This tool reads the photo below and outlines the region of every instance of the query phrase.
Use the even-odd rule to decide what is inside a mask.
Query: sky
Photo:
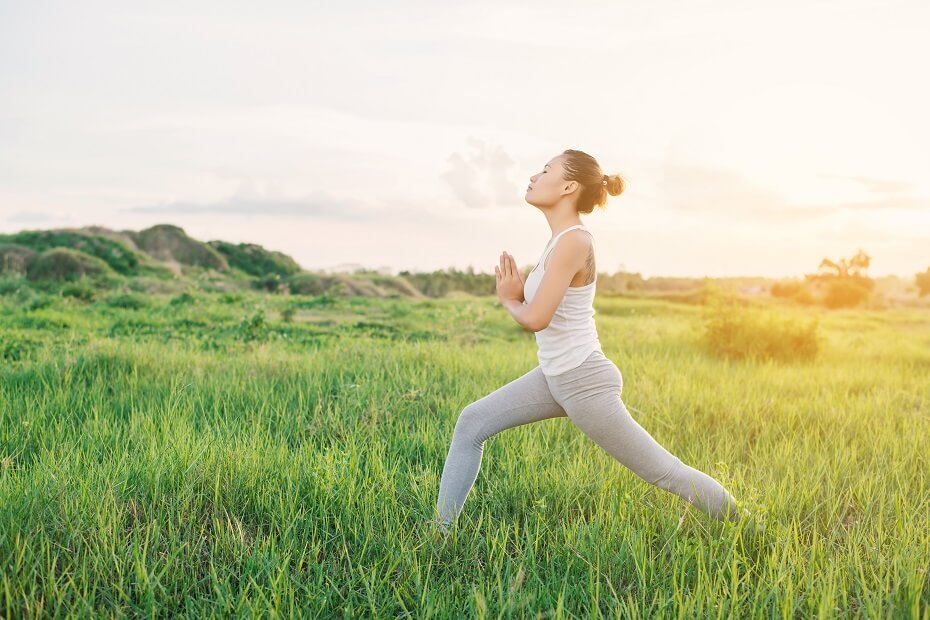
[[[503,250],[527,267],[534,265],[552,234],[543,212],[523,200],[530,176],[568,147],[592,154],[607,174],[623,174],[628,190],[582,220],[594,232],[599,272],[635,271],[647,276],[797,276],[816,271],[821,259],[850,257],[861,249],[872,257],[869,274],[909,276],[930,267],[930,85],[925,74],[930,51],[930,3],[889,1],[653,2],[275,2],[36,2],[0,0],[0,232],[93,225],[136,230],[160,223],[176,224],[196,239],[255,243],[290,254],[306,269],[329,269],[348,264],[391,271],[460,268],[492,273]]]

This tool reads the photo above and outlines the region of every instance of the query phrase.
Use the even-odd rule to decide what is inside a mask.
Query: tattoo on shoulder
[[[596,269],[594,248],[592,244],[589,249],[584,268],[583,267],[584,277],[584,285],[592,283],[596,277]]]

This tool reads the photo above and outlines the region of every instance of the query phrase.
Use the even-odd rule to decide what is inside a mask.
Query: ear
[[[574,192],[578,187],[578,182],[573,180],[566,183],[563,189],[563,194],[569,194]]]

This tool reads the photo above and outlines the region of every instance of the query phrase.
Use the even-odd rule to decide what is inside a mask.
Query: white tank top
[[[557,375],[577,367],[593,352],[601,348],[595,325],[593,303],[596,286],[596,280],[581,287],[568,287],[548,326],[544,329],[535,333],[538,346],[538,360],[544,374],[550,376]],[[546,247],[540,260],[525,281],[524,293],[525,303],[529,304],[535,296],[544,273],[546,260],[561,236],[568,231],[578,228],[590,232],[584,225],[573,225],[556,235]]]

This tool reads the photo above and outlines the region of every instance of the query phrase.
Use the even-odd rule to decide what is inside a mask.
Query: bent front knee
[[[454,431],[454,436],[471,439],[480,443],[484,439],[480,435],[484,422],[483,408],[473,402],[463,408],[458,417]]]

